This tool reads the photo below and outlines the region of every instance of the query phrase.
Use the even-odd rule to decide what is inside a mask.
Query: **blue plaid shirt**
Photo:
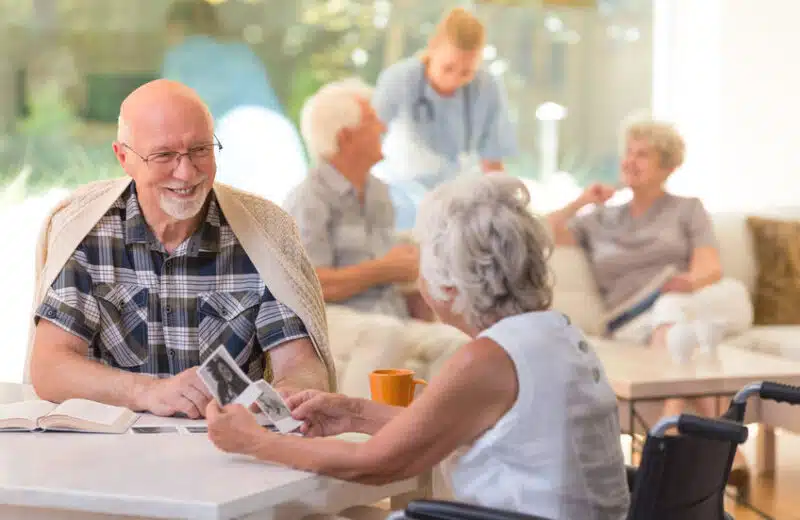
[[[143,218],[133,183],[99,221],[74,252],[48,291],[34,318],[45,319],[90,343],[88,357],[113,367],[165,377],[200,364],[222,343],[252,380],[262,379],[268,367],[266,351],[288,341],[309,336],[299,316],[274,298],[227,223],[212,192],[204,221],[195,233],[169,254],[154,236]]]

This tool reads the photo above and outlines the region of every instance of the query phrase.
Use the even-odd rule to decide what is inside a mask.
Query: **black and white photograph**
[[[263,380],[259,380],[254,384],[259,388],[260,392],[255,401],[260,409],[271,419],[277,429],[282,433],[287,433],[297,429],[303,423],[292,418],[291,413],[280,394],[268,383]]]
[[[259,381],[255,383],[259,386],[260,393],[256,400],[259,408],[275,422],[287,417],[291,417],[291,413],[278,392],[270,385],[265,381]]]
[[[133,426],[133,432],[137,434],[145,434],[168,433],[178,433],[178,429],[174,426]]]
[[[211,393],[220,404],[224,406],[234,402],[240,395],[246,391],[251,384],[250,380],[227,351],[224,346],[220,346],[201,366],[198,370],[198,374],[209,389]]]

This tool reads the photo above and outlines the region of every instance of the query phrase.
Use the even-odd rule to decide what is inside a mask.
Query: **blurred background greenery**
[[[605,0],[576,2],[586,7],[573,7],[534,0],[504,4],[441,0],[213,0],[227,37],[246,43],[266,65],[272,86],[288,116],[296,124],[302,102],[324,82],[356,73],[373,83],[382,68],[421,49],[443,11],[457,5],[473,6],[489,28],[489,44],[484,54],[487,68],[504,81],[523,152],[509,163],[510,173],[532,179],[543,176],[540,138],[544,123],[535,114],[541,103],[554,102],[566,108],[567,117],[557,124],[559,170],[567,171],[580,184],[596,179],[605,180],[616,177],[616,130],[620,120],[629,112],[650,106],[652,0]],[[0,71],[0,191],[9,186],[20,196],[121,174],[110,149],[119,102],[136,86],[158,76],[168,46],[165,20],[170,1],[155,0],[0,0],[0,54],[4,54]]]

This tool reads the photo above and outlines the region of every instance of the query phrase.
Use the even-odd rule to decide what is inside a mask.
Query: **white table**
[[[724,344],[719,345],[716,359],[697,354],[691,362],[684,365],[674,363],[666,349],[654,349],[595,338],[592,343],[603,364],[610,383],[620,403],[620,418],[623,429],[632,434],[636,433],[636,419],[651,426],[660,415],[663,400],[670,398],[714,397],[729,398],[749,383],[763,381],[800,385],[800,362]],[[755,399],[747,404],[746,422],[760,424],[756,466],[757,473],[770,473],[774,471],[775,459],[775,446],[774,427],[783,428],[800,434],[800,407],[768,401],[762,402]]]
[[[393,507],[402,508],[408,500],[424,496],[428,489],[428,478],[420,477],[384,486],[367,486],[298,471],[219,451],[204,434],[128,434],[116,435],[48,432],[42,433],[1,432],[0,441],[0,519],[54,519],[66,520],[110,518],[273,519],[299,519],[311,513],[334,513],[352,506],[370,504],[393,496]],[[0,383],[0,402],[12,402],[35,397],[28,386]]]

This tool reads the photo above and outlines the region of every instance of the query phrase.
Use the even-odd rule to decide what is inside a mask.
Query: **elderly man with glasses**
[[[127,178],[97,182],[80,188],[52,213],[40,242],[37,289],[31,352],[26,369],[39,397],[57,402],[70,398],[83,398],[161,415],[183,414],[193,418],[203,416],[210,397],[195,370],[215,350],[222,344],[251,379],[265,378],[286,393],[305,388],[334,389],[335,373],[329,352],[321,290],[289,216],[266,200],[215,182],[217,152],[223,148],[214,135],[212,117],[195,92],[180,83],[160,79],[138,88],[122,103],[114,152]]]

